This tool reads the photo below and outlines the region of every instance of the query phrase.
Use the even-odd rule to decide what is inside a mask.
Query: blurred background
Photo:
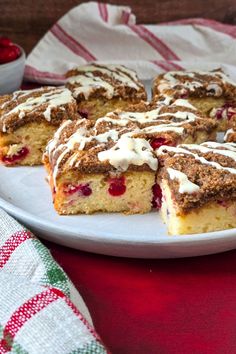
[[[47,30],[63,15],[71,8],[85,1],[71,0],[0,0],[0,34],[9,37],[15,42],[24,47],[27,54]],[[121,1],[115,0],[109,0],[105,2],[112,4],[125,5],[132,7],[134,13],[136,14],[138,23],[157,23],[176,20],[186,18],[199,17],[208,18],[220,21],[224,23],[232,24],[236,24],[236,0],[144,0],[125,0]]]

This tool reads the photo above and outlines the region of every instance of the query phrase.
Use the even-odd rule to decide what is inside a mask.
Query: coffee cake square
[[[81,66],[69,71],[66,75],[67,77],[67,82],[66,86],[72,91],[73,95],[77,101],[78,111],[83,118],[96,119],[103,116],[107,113],[115,110],[116,109],[127,109],[130,104],[134,104],[140,102],[140,100],[146,100],[147,96],[144,86],[138,78],[136,72],[121,65],[111,65],[89,64],[91,65]]]
[[[37,89],[25,91],[17,91],[10,95],[0,96],[0,159],[3,164],[7,166],[22,165],[37,165],[42,163],[42,155],[47,143],[52,137],[54,133],[64,119],[77,119],[78,117],[76,102],[71,93],[71,91],[64,87],[46,87]]]
[[[174,235],[202,233],[232,228],[236,228],[236,144],[211,142],[206,142],[200,145],[191,144],[187,145],[183,144],[176,147],[162,146],[157,153],[161,167],[158,177],[158,181],[162,195],[161,202],[161,213],[163,220],[167,225],[169,234]]]

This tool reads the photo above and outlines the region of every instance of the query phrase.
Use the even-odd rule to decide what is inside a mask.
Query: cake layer
[[[0,161],[7,166],[26,165],[38,165],[42,164],[42,157],[45,147],[48,142],[52,137],[57,128],[54,126],[46,122],[31,122],[15,130],[14,132],[6,134],[7,133],[0,133]]]
[[[72,92],[77,101],[79,113],[85,118],[96,119],[103,116],[107,113],[119,108],[120,109],[127,109],[130,104],[134,104],[146,99],[147,97],[145,89],[143,85],[138,78],[135,72],[121,65],[111,65],[89,64],[91,65],[82,66],[75,68],[67,73],[67,83],[66,85]]]
[[[54,184],[54,180],[51,174],[50,182],[54,197],[54,204],[55,208],[59,214],[76,214],[81,213],[90,214],[96,212],[123,212],[128,214],[143,213],[150,212],[152,205],[152,188],[155,182],[155,172],[128,172],[112,177],[102,174],[79,174],[73,170],[60,176],[55,191]]]
[[[236,199],[236,144],[209,142],[198,145],[180,145],[176,147],[162,146],[158,151],[159,161],[162,167],[158,177],[158,181],[161,187],[163,197],[162,200],[162,215],[168,226],[168,230],[172,234],[194,233],[219,230],[236,226],[233,220],[233,213],[235,213]],[[223,206],[227,208],[222,210],[222,217],[221,210]],[[228,208],[228,217],[226,218]]]

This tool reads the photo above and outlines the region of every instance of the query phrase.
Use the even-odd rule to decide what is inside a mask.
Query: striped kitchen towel
[[[136,18],[129,7],[110,5],[98,2],[88,2],[74,8],[59,20],[46,34],[36,46],[28,57],[24,78],[41,83],[51,83],[58,84],[64,82],[64,75],[67,70],[79,65],[89,62],[112,63],[124,64],[137,71],[141,79],[150,79],[158,73],[165,71],[186,69],[209,70],[221,67],[224,71],[234,77],[235,73],[236,41],[236,26],[222,24],[213,20],[201,19],[191,19],[167,23],[148,25],[136,24]]]
[[[0,354],[7,353],[28,354],[77,354],[96,354],[107,353],[93,327],[91,318],[87,308],[78,292],[62,269],[54,260],[49,252],[33,234],[0,209]]]

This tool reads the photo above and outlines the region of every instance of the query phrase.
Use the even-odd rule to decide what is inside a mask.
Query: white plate
[[[43,167],[27,167],[7,168],[1,165],[0,170],[0,206],[27,226],[40,237],[71,247],[92,252],[110,255],[130,257],[153,258],[186,257],[220,252],[236,248],[236,229],[218,232],[194,235],[176,236],[168,236],[167,231],[158,214],[155,212],[144,215],[125,216],[121,214],[97,214],[89,216],[84,215],[72,216],[59,216],[54,210],[49,187],[45,180],[46,174]]]

